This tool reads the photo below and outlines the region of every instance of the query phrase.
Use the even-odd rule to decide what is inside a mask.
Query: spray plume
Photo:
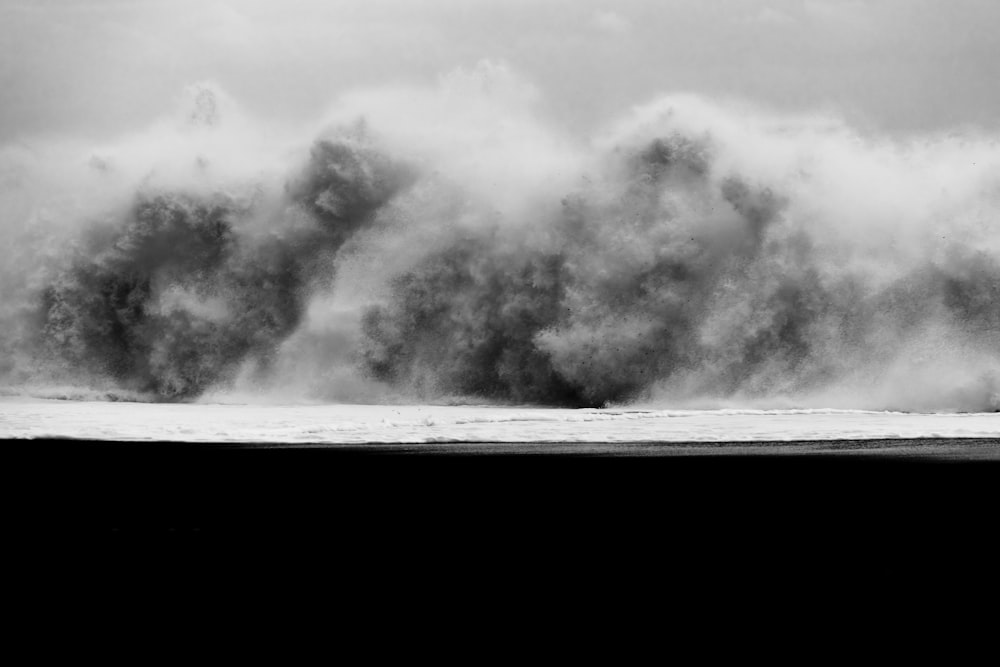
[[[397,88],[347,94],[306,138],[253,122],[217,86],[193,86],[182,112],[141,135],[89,153],[72,141],[6,146],[0,158],[4,227],[11,245],[1,278],[3,376],[8,387],[85,386],[108,388],[119,395],[172,401],[249,390],[341,400],[473,400],[583,406],[636,402],[696,406],[744,404],[980,411],[1000,407],[1000,146],[990,137],[942,136],[904,142],[862,136],[829,117],[791,117],[687,95],[666,96],[633,111],[585,146],[538,119],[538,92],[501,65],[485,64],[441,78],[435,89]]]

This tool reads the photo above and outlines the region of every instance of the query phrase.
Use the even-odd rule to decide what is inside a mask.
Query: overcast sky
[[[540,89],[544,113],[571,131],[586,133],[631,107],[663,93],[680,91],[738,97],[777,109],[832,109],[862,128],[901,134],[966,126],[1000,128],[1000,0],[37,0],[0,0],[0,142],[51,132],[105,136],[143,125],[168,107],[186,85],[206,78],[219,84],[252,111],[263,116],[293,120],[313,118],[338,95],[354,88],[395,83],[431,83],[438,74],[488,58],[503,61]]]

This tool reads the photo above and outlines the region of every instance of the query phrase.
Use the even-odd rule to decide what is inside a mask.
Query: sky
[[[0,0],[0,144],[53,133],[105,137],[141,126],[165,111],[191,82],[212,80],[260,117],[296,122],[316,117],[339,96],[356,89],[399,84],[427,84],[448,71],[488,59],[504,63],[539,89],[542,112],[567,130],[586,135],[637,105],[666,93],[689,92],[716,98],[734,98],[783,111],[823,111],[838,114],[860,129],[902,135],[975,128],[994,131],[1000,123],[1000,3],[995,0],[421,0]]]

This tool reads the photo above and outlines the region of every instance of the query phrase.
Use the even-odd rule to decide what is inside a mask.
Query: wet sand
[[[323,449],[346,451],[354,453],[386,453],[415,455],[510,456],[564,455],[573,456],[648,457],[737,457],[826,455],[971,460],[1000,460],[1000,439],[972,438],[923,438],[919,439],[893,439],[735,442],[685,442],[545,443],[447,443],[343,445],[315,444],[255,444],[237,445],[242,448]]]
[[[824,456],[901,459],[1000,461],[1000,438],[919,438],[700,442],[479,442],[335,444],[325,443],[226,443],[143,441],[107,441],[62,438],[43,440],[6,440],[6,448],[16,447],[27,453],[42,455],[46,450],[73,457],[93,455],[129,458],[139,455],[166,459],[220,451],[280,450],[326,452],[332,457],[377,458],[382,455],[476,457],[535,457],[539,456],[588,457],[809,457]]]

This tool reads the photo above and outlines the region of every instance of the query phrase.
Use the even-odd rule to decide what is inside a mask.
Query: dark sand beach
[[[923,439],[699,443],[462,443],[403,445],[305,445],[154,443],[65,440],[6,440],[2,452],[16,504],[9,516],[13,526],[35,530],[161,528],[166,527],[292,530],[353,535],[405,536],[414,549],[426,531],[446,531],[452,542],[465,530],[483,536],[498,531],[533,531],[546,536],[549,530],[638,530],[657,533],[679,526],[725,525],[745,531],[760,521],[799,516],[813,526],[834,520],[893,526],[901,522],[947,521],[992,506],[1000,447],[999,439]]]

